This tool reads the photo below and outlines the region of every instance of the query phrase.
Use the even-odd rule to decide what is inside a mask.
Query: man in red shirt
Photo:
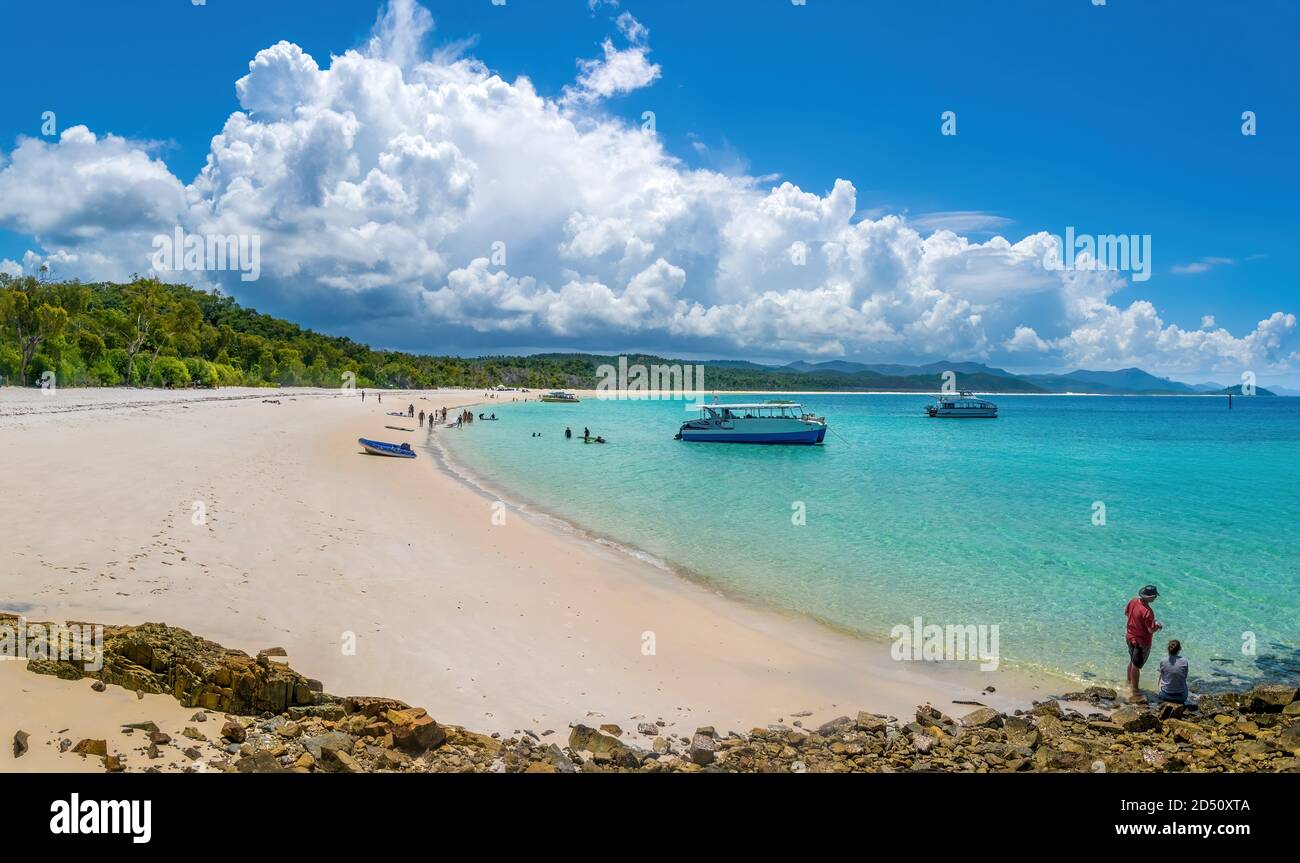
[[[1127,626],[1126,631],[1126,638],[1130,659],[1127,674],[1130,691],[1130,700],[1145,699],[1140,690],[1140,672],[1150,653],[1154,633],[1162,628],[1162,624],[1156,621],[1150,605],[1158,596],[1158,591],[1155,585],[1147,585],[1140,590],[1137,597],[1131,600],[1126,607]]]

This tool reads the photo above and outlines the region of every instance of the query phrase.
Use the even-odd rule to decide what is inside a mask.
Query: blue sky
[[[924,232],[945,224],[976,243],[1000,233],[1013,243],[1038,231],[1151,234],[1154,273],[1107,296],[1118,309],[1137,299],[1150,300],[1164,324],[1196,331],[1205,316],[1240,337],[1274,312],[1297,312],[1295,246],[1300,82],[1294,46],[1300,7],[1292,2],[1225,3],[1112,0],[1100,8],[1087,0],[905,3],[811,0],[801,8],[779,0],[661,0],[588,6],[587,0],[511,0],[502,8],[485,1],[425,2],[436,23],[424,53],[456,43],[508,82],[525,75],[543,97],[558,98],[578,74],[577,59],[599,57],[606,37],[623,46],[613,18],[628,11],[649,31],[647,56],[661,71],[649,85],[603,99],[591,111],[639,125],[642,111],[654,111],[662,148],[685,166],[761,178],[764,190],[786,180],[805,192],[826,197],[841,177],[856,189],[854,220],[902,214]],[[193,180],[228,115],[242,108],[234,86],[258,52],[282,39],[294,43],[327,69],[330,56],[367,43],[379,3],[210,0],[201,8],[176,0],[139,0],[128,7],[85,0],[47,0],[39,4],[6,4],[0,22],[9,34],[29,34],[6,42],[7,72],[0,84],[0,166],[22,136],[38,136],[42,111],[56,111],[60,131],[77,124],[144,143],[183,185]],[[618,348],[610,334],[532,339],[518,331],[475,339],[461,322],[452,350],[569,346]],[[645,330],[628,343],[728,355],[780,354],[784,351],[664,336]],[[37,242],[0,217],[0,257],[16,261]],[[299,310],[268,289],[254,297],[267,312]],[[958,135],[940,136],[940,113],[956,111]],[[1258,135],[1240,134],[1244,110],[1257,112]],[[383,342],[383,329],[362,324],[355,334]],[[312,322],[332,331],[348,330],[345,319]],[[850,338],[845,355],[869,355]],[[403,334],[393,346],[422,348]],[[1043,354],[1046,366],[1071,359]]]

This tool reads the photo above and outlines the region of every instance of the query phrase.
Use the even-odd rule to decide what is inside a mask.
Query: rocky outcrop
[[[158,623],[147,623],[139,626],[105,627],[102,668],[93,671],[80,661],[51,659],[29,661],[28,669],[66,679],[92,678],[137,692],[170,694],[184,705],[237,714],[279,713],[296,706],[316,705],[319,695],[306,678],[291,670],[287,664],[272,662],[265,653],[254,658],[241,651],[228,649],[178,628]]]
[[[167,754],[183,753],[191,769],[243,772],[471,772],[475,773],[670,772],[1176,772],[1300,772],[1300,697],[1295,686],[1270,684],[1241,693],[1222,693],[1202,698],[1199,711],[1175,705],[1118,704],[1115,692],[1099,686],[1034,703],[1030,709],[1004,713],[981,705],[954,718],[928,703],[905,719],[864,712],[832,719],[813,730],[778,724],[723,735],[711,726],[674,734],[658,723],[640,722],[636,732],[652,742],[647,750],[624,740],[620,726],[573,724],[564,748],[528,730],[503,738],[440,723],[424,709],[389,698],[329,696],[266,651],[254,658],[161,624],[107,629],[104,670],[92,676],[68,662],[30,662],[31,670],[61,676],[90,676],[140,692],[169,692],[187,705],[201,708],[192,719],[197,724],[213,720],[212,735],[187,726],[176,741],[148,721],[130,727],[144,734],[138,750],[144,755],[107,753],[104,740],[59,741],[59,749],[103,758],[106,771],[138,769]],[[216,757],[203,754],[191,741],[210,747]],[[1070,706],[1085,703],[1086,715]]]

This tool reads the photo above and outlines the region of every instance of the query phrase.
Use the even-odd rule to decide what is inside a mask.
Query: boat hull
[[[766,445],[814,445],[824,442],[826,431],[824,426],[792,431],[770,432],[755,431],[747,432],[718,429],[700,429],[696,430],[683,428],[680,433],[681,439],[688,442],[755,444]]]
[[[359,439],[358,442],[367,453],[380,456],[412,459],[416,458],[416,453],[409,449],[403,450],[400,445],[365,439]]]

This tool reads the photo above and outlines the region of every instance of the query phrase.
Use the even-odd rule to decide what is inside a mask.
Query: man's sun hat
[[[1140,598],[1152,599],[1157,598],[1159,594],[1156,586],[1152,584],[1148,584],[1141,589],[1138,594]]]

